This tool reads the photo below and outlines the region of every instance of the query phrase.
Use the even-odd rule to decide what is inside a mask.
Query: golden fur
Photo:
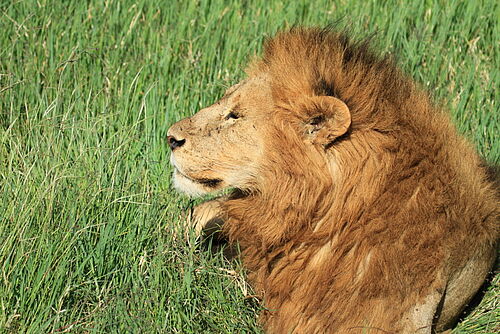
[[[494,260],[498,238],[499,198],[473,148],[458,134],[445,114],[430,103],[429,96],[398,70],[390,59],[377,57],[370,52],[366,43],[351,43],[346,36],[329,30],[296,28],[279,34],[266,43],[263,57],[250,66],[247,80],[231,89],[222,100],[192,117],[176,123],[169,131],[169,141],[174,151],[171,158],[176,170],[176,184],[179,189],[194,194],[230,187],[237,188],[231,196],[202,204],[198,209],[198,225],[203,226],[215,218],[223,223],[223,232],[232,243],[239,242],[243,262],[248,269],[248,278],[263,301],[262,324],[268,333],[429,333],[449,328],[482,283]]]

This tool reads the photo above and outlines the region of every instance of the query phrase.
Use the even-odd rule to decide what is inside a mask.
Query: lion
[[[178,190],[194,196],[230,189],[228,194],[201,204],[194,211],[194,228],[199,232],[216,221],[229,243],[239,245],[242,262],[248,271],[248,280],[262,300],[263,310],[259,318],[267,333],[437,333],[452,327],[463,309],[483,283],[495,260],[498,238],[499,196],[473,147],[459,135],[444,112],[432,103],[428,94],[398,69],[391,57],[376,56],[367,42],[353,42],[344,34],[331,29],[293,28],[266,41],[262,57],[249,65],[246,79],[227,90],[221,100],[172,126],[167,133],[174,170],[173,183]]]

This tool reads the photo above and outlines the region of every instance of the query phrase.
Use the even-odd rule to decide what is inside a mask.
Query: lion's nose
[[[178,147],[182,146],[185,142],[187,140],[183,139],[179,140],[177,139],[173,136],[168,136],[167,139],[170,149],[173,150]]]

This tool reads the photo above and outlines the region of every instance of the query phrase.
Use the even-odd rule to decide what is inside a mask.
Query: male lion
[[[223,221],[222,232],[231,243],[239,243],[242,260],[249,273],[248,278],[263,301],[262,324],[268,333],[431,333],[443,331],[453,325],[461,311],[482,284],[494,261],[498,236],[499,198],[473,148],[459,136],[447,117],[431,103],[428,95],[398,70],[390,59],[377,57],[368,50],[367,43],[351,43],[344,35],[330,30],[295,28],[268,41],[261,59],[249,67],[247,79],[229,89],[220,101],[173,125],[168,132],[175,187],[193,196],[227,188],[234,188],[229,196],[204,203],[195,209],[196,229],[215,221]]]

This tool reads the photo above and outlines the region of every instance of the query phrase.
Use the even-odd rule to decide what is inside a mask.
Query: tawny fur
[[[499,206],[498,194],[487,178],[479,157],[469,143],[459,136],[446,115],[431,103],[428,95],[401,73],[389,58],[378,58],[370,52],[367,43],[351,43],[344,35],[327,30],[298,28],[277,35],[266,43],[263,56],[248,69],[249,78],[265,77],[269,83],[273,104],[271,114],[257,130],[264,147],[249,175],[254,177],[228,198],[218,201],[216,217],[224,219],[223,231],[232,243],[240,244],[243,263],[248,269],[248,279],[262,298],[265,309],[260,318],[267,333],[427,333],[446,329],[453,324],[463,307],[478,289],[494,260],[498,238]],[[335,97],[348,107],[350,120],[334,119],[338,114],[329,114],[321,97]],[[327,133],[315,128],[324,117],[333,119],[333,130]],[[189,139],[179,125],[174,125],[171,132]],[[320,116],[317,123],[310,123],[311,118]],[[334,125],[343,123],[346,129]]]

